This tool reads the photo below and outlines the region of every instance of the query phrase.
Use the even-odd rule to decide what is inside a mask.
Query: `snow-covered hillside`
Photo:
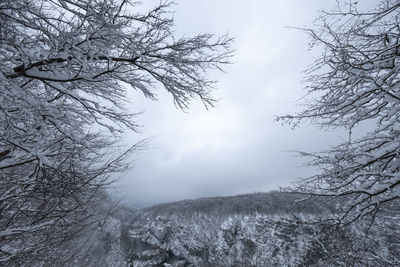
[[[340,229],[333,225],[320,222],[330,217],[331,212],[328,203],[312,200],[295,203],[299,196],[273,192],[228,197],[208,198],[156,205],[152,207],[136,210],[120,207],[114,214],[93,227],[66,247],[74,266],[235,266],[365,266],[373,264],[377,266],[395,266],[400,264],[400,230],[399,219],[378,217],[376,223],[370,227],[362,222]]]
[[[386,221],[386,225],[379,221],[366,232],[368,226],[361,223],[340,229],[330,224],[316,223],[323,219],[329,218],[328,205],[310,201],[306,203],[294,204],[296,196],[277,193],[267,193],[221,198],[212,198],[158,205],[138,212],[125,230],[127,234],[124,253],[129,266],[342,266],[364,266],[368,264],[376,264],[380,266],[399,264],[399,251],[400,238],[399,225]],[[256,206],[248,206],[249,202]]]

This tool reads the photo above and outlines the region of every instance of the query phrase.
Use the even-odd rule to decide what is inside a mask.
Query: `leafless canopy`
[[[50,240],[67,236],[58,233],[66,233],[71,227],[91,214],[89,206],[99,190],[109,183],[110,173],[125,170],[128,166],[127,155],[135,150],[135,146],[120,154],[115,154],[116,138],[125,130],[137,130],[133,113],[127,109],[126,91],[129,87],[142,92],[148,98],[155,99],[154,87],[160,85],[172,94],[175,104],[185,110],[192,98],[199,98],[208,106],[212,106],[214,101],[210,95],[214,82],[206,77],[206,70],[220,67],[229,61],[231,39],[225,36],[217,38],[209,34],[178,38],[174,35],[172,14],[170,10],[172,3],[163,1],[147,13],[137,13],[138,3],[127,0],[5,0],[0,3],[0,262],[22,261],[26,255],[39,257],[41,251],[51,248]]]
[[[308,76],[306,80],[309,100],[302,113],[277,118],[295,126],[304,120],[308,120],[324,128],[343,127],[349,130],[350,137],[348,142],[317,154],[305,154],[310,157],[309,165],[318,166],[320,173],[300,181],[292,190],[303,193],[339,199],[337,221],[341,226],[367,216],[373,220],[382,207],[399,200],[400,194],[400,46],[400,4],[398,0],[385,0],[380,2],[374,10],[362,13],[357,7],[357,2],[339,3],[335,11],[322,13],[315,23],[315,29],[304,29],[312,39],[311,45],[321,46],[324,50],[307,72]],[[374,130],[357,139],[352,138],[351,133],[352,129],[364,121],[372,121],[377,124]]]

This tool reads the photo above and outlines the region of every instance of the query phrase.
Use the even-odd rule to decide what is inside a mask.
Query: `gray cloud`
[[[311,171],[297,168],[301,164],[300,160],[293,157],[289,150],[315,151],[341,140],[340,133],[326,133],[306,126],[294,131],[273,121],[274,116],[294,112],[300,108],[295,103],[304,93],[300,82],[303,77],[301,71],[312,62],[312,53],[307,52],[307,39],[304,34],[284,27],[285,25],[298,26],[309,25],[317,14],[317,10],[333,6],[336,1],[289,1],[210,1],[180,1],[175,14],[178,34],[192,35],[202,32],[209,32],[220,34],[227,32],[236,38],[236,49],[235,64],[226,67],[226,74],[214,73],[209,74],[219,80],[215,94],[216,98],[221,98],[216,107],[207,112],[200,103],[193,103],[190,110],[186,113],[176,110],[169,95],[160,89],[159,101],[153,102],[146,100],[139,94],[131,91],[132,107],[134,111],[145,111],[138,119],[143,126],[143,136],[127,135],[128,143],[149,136],[153,137],[150,148],[138,155],[135,169],[125,174],[115,187],[118,194],[127,194],[126,202],[141,206],[167,201],[208,196],[235,194],[276,189],[280,185],[285,185],[303,175],[307,175]]]

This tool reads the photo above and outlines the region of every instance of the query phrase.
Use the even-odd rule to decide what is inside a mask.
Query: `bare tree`
[[[298,114],[279,117],[278,119],[295,126],[302,121],[308,120],[324,129],[343,127],[349,131],[349,141],[325,151],[314,154],[302,153],[310,158],[309,164],[318,167],[319,171],[316,175],[303,179],[295,187],[288,190],[319,196],[326,196],[338,200],[337,211],[338,209],[337,224],[345,225],[362,218],[368,218],[374,221],[376,215],[384,206],[396,203],[400,196],[400,52],[400,3],[396,0],[383,0],[370,12],[360,12],[356,2],[339,3],[334,12],[323,12],[316,21],[314,29],[304,29],[312,39],[311,46],[322,46],[322,52],[308,70],[306,79],[309,99],[305,105],[305,109]],[[376,123],[375,129],[361,137],[352,137],[352,130],[365,120]],[[391,217],[394,211],[389,211]]]
[[[126,130],[137,130],[133,113],[127,109],[126,92],[129,86],[142,92],[148,98],[155,99],[154,86],[161,85],[172,95],[175,103],[181,109],[187,108],[191,99],[200,98],[206,106],[212,106],[214,101],[210,95],[214,82],[206,77],[207,71],[228,62],[232,52],[229,48],[232,40],[226,36],[215,38],[210,34],[204,34],[189,38],[174,36],[173,21],[170,9],[172,3],[164,1],[147,13],[136,12],[137,3],[126,0],[54,0],[20,1],[6,0],[0,2],[0,193],[0,262],[5,263],[22,261],[28,257],[42,257],[41,253],[53,245],[49,240],[62,241],[70,230],[93,215],[91,211],[98,195],[110,181],[110,174],[125,170],[129,165],[128,155],[137,149],[136,145],[121,153],[118,147],[118,137]]]

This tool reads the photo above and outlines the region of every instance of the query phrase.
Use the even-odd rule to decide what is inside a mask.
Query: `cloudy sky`
[[[273,190],[311,172],[300,167],[301,161],[289,150],[316,151],[343,140],[344,136],[338,132],[324,132],[307,125],[294,130],[274,121],[274,116],[295,112],[300,109],[298,100],[304,93],[301,81],[304,76],[302,72],[311,62],[318,51],[307,51],[308,38],[302,33],[284,26],[310,26],[320,9],[331,9],[335,4],[335,0],[324,1],[316,0],[251,0],[247,1],[231,0],[204,0],[200,1],[180,0],[174,8],[177,34],[187,36],[203,33],[228,34],[236,38],[234,46],[235,51],[234,64],[225,67],[226,73],[210,73],[211,77],[219,81],[214,96],[220,100],[215,108],[208,111],[199,103],[193,103],[187,113],[176,109],[169,94],[160,89],[157,102],[146,100],[139,93],[131,92],[132,110],[145,112],[137,119],[143,126],[141,135],[133,134],[127,136],[127,141],[133,143],[141,138],[152,137],[149,147],[136,156],[136,167],[123,175],[115,186],[116,195],[124,195],[126,203],[140,207],[162,202],[212,196],[220,196]],[[146,1],[145,6],[152,6],[158,1]]]

